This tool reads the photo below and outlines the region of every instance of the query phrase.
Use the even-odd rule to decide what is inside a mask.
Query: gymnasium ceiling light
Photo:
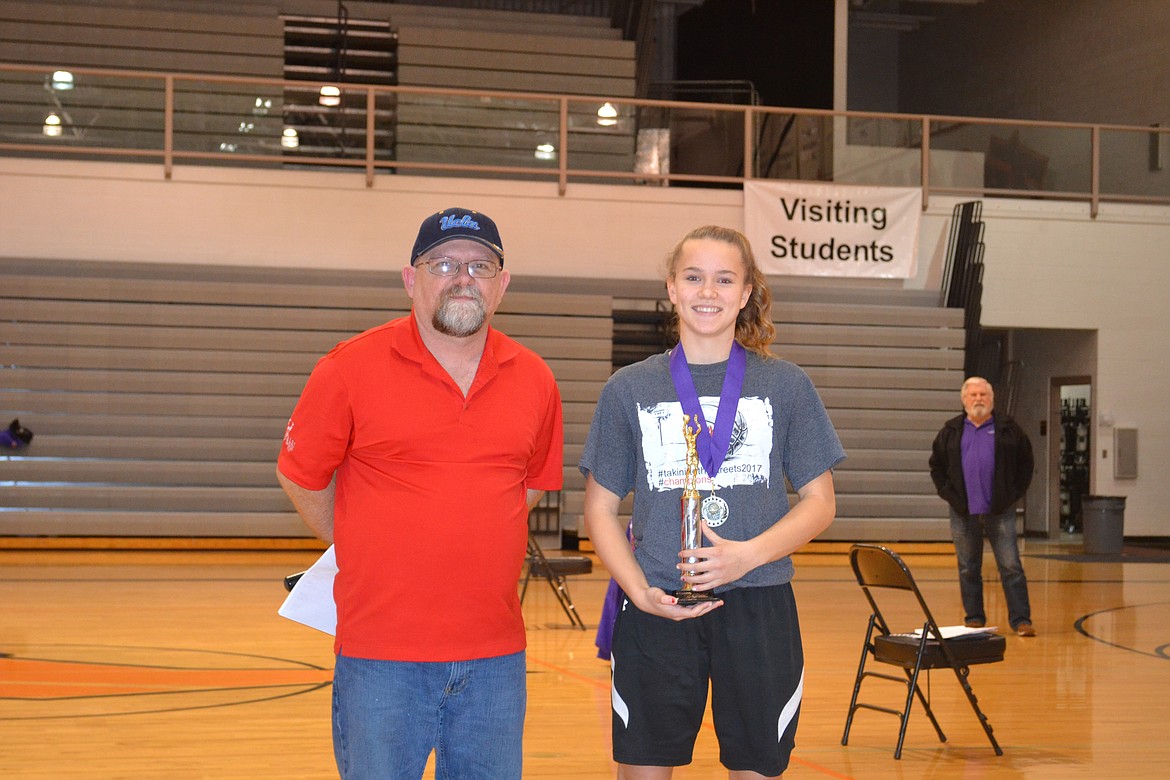
[[[57,70],[50,76],[50,84],[53,90],[64,91],[72,90],[74,86],[74,77],[71,72],[64,70]]]
[[[333,107],[340,105],[341,99],[340,97],[341,93],[339,87],[332,85],[325,85],[320,88],[319,103],[324,106]]]
[[[616,108],[612,103],[606,102],[597,110],[597,124],[600,126],[614,126],[617,122],[618,112]]]
[[[57,137],[62,135],[62,121],[59,115],[54,112],[47,115],[43,122],[42,131],[43,135],[50,137]]]

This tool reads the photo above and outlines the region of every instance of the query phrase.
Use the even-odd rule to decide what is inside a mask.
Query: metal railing
[[[571,181],[648,186],[738,187],[749,180],[778,179],[921,187],[924,209],[933,195],[1022,197],[1086,202],[1095,218],[1102,202],[1170,204],[1170,172],[1162,169],[1169,128],[799,109],[632,98],[419,87],[342,84],[336,105],[322,105],[317,98],[323,84],[276,79],[75,67],[67,89],[46,67],[0,63],[0,155],[158,161],[168,179],[177,164],[361,170],[369,187],[378,174],[460,175],[555,180],[562,196]]]

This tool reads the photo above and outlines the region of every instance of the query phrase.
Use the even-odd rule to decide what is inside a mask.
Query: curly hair
[[[712,240],[724,242],[737,249],[743,262],[746,277],[752,289],[746,305],[738,312],[735,329],[735,338],[746,348],[764,357],[775,357],[770,348],[776,334],[771,318],[772,297],[764,276],[759,267],[749,242],[743,234],[733,229],[714,225],[707,225],[691,230],[681,239],[667,256],[665,266],[667,279],[674,277],[679,259],[687,242],[693,240]],[[676,334],[678,314],[675,310],[671,325]]]

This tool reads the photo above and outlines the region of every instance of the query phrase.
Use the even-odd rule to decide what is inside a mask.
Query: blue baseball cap
[[[411,266],[415,263],[418,257],[435,247],[449,240],[460,239],[472,240],[482,244],[492,250],[500,259],[501,268],[503,266],[504,252],[498,230],[493,220],[483,214],[473,210],[457,208],[447,208],[423,220],[411,254]]]

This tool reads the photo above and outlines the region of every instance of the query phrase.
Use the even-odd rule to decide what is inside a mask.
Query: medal
[[[707,475],[714,480],[730,449],[739,398],[745,380],[746,368],[746,350],[737,342],[733,341],[721,390],[718,410],[713,427],[705,420],[698,396],[681,343],[672,351],[669,365],[673,383],[683,412],[699,423],[699,436],[697,442],[697,454]]]
[[[688,439],[688,460],[696,456],[712,482],[711,493],[701,501],[699,512],[704,522],[712,528],[722,525],[729,519],[729,506],[726,500],[715,494],[715,479],[722,464],[730,451],[739,398],[746,375],[746,350],[737,342],[733,342],[721,391],[719,405],[714,425],[710,427],[704,418],[697,392],[680,342],[672,353],[670,363],[672,379],[684,413],[684,419],[697,421],[698,425],[693,444]]]
[[[721,525],[729,518],[729,507],[726,501],[721,497],[713,493],[703,499],[701,507],[701,516],[705,523],[710,527],[716,527]]]

